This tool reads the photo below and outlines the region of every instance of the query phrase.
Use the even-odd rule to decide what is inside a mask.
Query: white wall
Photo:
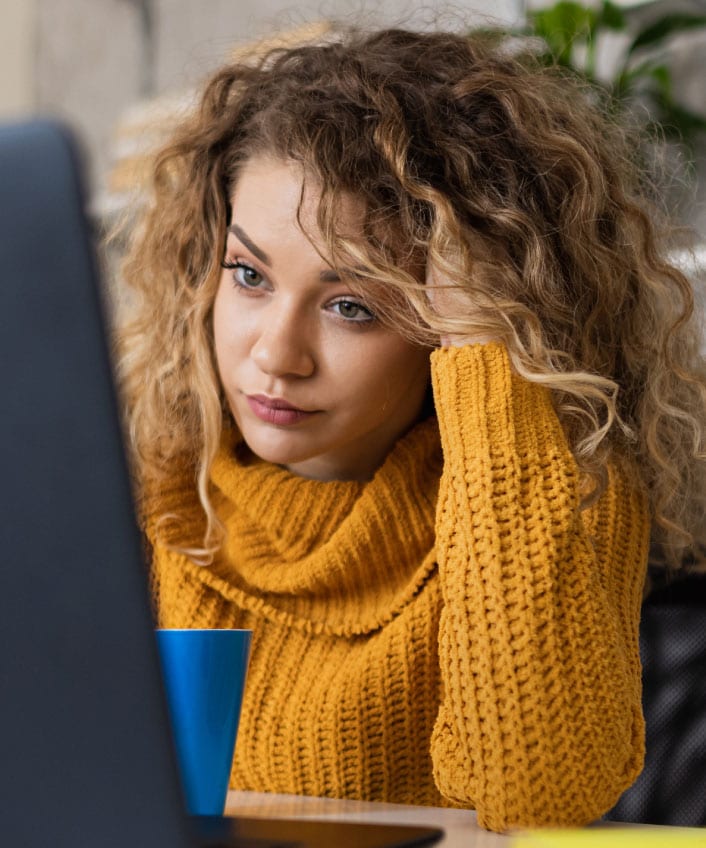
[[[36,104],[35,50],[36,12],[35,0],[0,0],[0,120],[4,120],[22,117],[32,113]]]

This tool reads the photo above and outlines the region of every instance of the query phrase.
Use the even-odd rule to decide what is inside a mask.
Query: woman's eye
[[[243,288],[250,289],[257,289],[265,282],[265,278],[254,268],[240,261],[223,261],[221,267],[233,270],[233,277],[235,284]]]
[[[339,300],[332,304],[333,308],[340,317],[349,321],[361,323],[373,321],[375,317],[371,311],[358,302],[350,300]]]

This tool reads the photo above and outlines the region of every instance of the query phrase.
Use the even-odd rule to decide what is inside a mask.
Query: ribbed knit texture
[[[438,420],[429,418],[401,439],[369,483],[311,481],[256,459],[240,460],[226,439],[212,469],[215,504],[228,530],[228,541],[212,567],[196,566],[166,544],[198,544],[203,528],[192,488],[179,482],[162,494],[154,513],[176,512],[181,518],[156,536],[154,520],[147,526],[154,545],[153,578],[162,627],[245,627],[254,629],[253,649],[232,776],[232,787],[252,790],[476,808],[481,825],[499,831],[514,825],[583,824],[602,815],[639,773],[644,752],[637,631],[649,536],[646,502],[627,474],[611,468],[609,489],[594,507],[579,511],[579,476],[547,391],[512,374],[504,347],[492,344],[437,350],[431,357]]]

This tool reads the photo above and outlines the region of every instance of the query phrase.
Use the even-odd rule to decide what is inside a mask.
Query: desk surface
[[[509,837],[487,832],[477,825],[475,811],[370,802],[348,801],[323,798],[235,791],[228,793],[225,814],[274,818],[317,818],[382,823],[430,825],[444,829],[446,837],[436,845],[449,848],[509,848],[512,841]]]
[[[444,840],[436,844],[442,848],[509,848],[514,843],[512,837],[488,832],[478,826],[475,811],[371,802],[352,801],[300,796],[236,791],[230,791],[227,796],[225,815],[272,818],[313,818],[397,824],[414,824],[441,827],[445,832]],[[667,836],[676,835],[678,829],[663,828],[656,826],[646,826],[658,840],[649,844],[669,845],[671,841]],[[600,829],[635,828],[635,825],[603,823],[591,827]],[[706,831],[702,839],[698,845],[706,845]],[[634,831],[634,836],[644,835],[644,831]],[[631,846],[639,843],[629,841]]]

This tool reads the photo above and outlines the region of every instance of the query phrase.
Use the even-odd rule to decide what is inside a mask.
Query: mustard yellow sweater
[[[626,475],[612,468],[609,489],[594,507],[579,511],[578,473],[547,391],[514,375],[503,346],[492,344],[437,350],[431,358],[437,416],[418,425],[399,441],[370,483],[309,481],[259,460],[238,460],[232,444],[224,444],[212,469],[214,501],[229,534],[225,547],[211,567],[197,566],[166,544],[198,542],[203,528],[191,485],[163,491],[155,513],[178,512],[182,520],[157,540],[154,521],[147,523],[154,547],[153,576],[161,626],[253,628],[253,650],[232,776],[233,788],[419,804],[476,807],[481,825],[499,831],[514,825],[583,824],[604,814],[639,773],[644,755],[637,632],[650,529],[645,499]]]

